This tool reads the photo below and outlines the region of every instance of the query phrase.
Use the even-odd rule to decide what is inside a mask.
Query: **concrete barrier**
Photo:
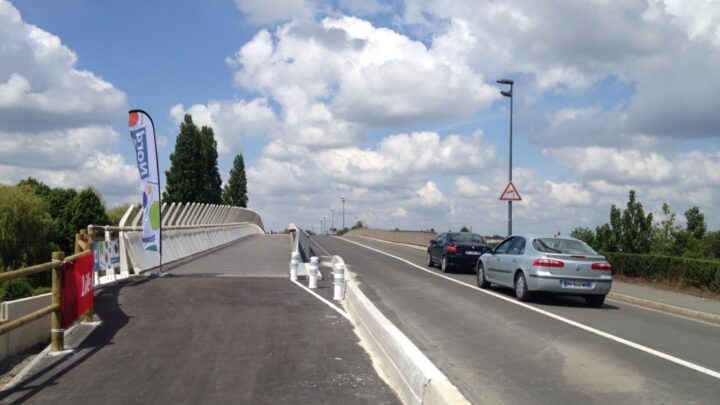
[[[248,223],[224,227],[188,229],[164,230],[162,235],[163,249],[163,264],[167,264],[192,255],[253,234],[264,234],[264,230],[254,223]],[[136,274],[157,267],[159,263],[159,256],[157,252],[144,250],[142,246],[142,232],[123,232],[123,246],[127,252],[132,269]]]
[[[10,356],[18,354],[27,349],[41,343],[47,343],[50,339],[50,315],[47,315],[19,328],[0,336],[0,360]],[[0,317],[8,321],[14,320],[50,305],[51,303],[51,294],[47,293],[42,295],[10,301],[3,302],[0,306]]]
[[[436,238],[437,234],[432,232],[418,231],[402,231],[382,230],[363,228],[348,231],[345,235],[352,236],[361,236],[399,243],[402,243],[427,247],[429,245],[429,241]]]
[[[369,346],[371,351],[379,357],[392,384],[404,404],[470,404],[460,392],[444,375],[399,329],[388,320],[363,293],[357,285],[351,272],[347,271],[345,277],[347,281],[345,293],[345,304],[363,338],[363,342]]]

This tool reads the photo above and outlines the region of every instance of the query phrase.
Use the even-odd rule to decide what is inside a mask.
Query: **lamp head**
[[[508,97],[512,97],[512,91],[501,91],[501,94],[504,96]]]
[[[498,82],[496,83],[502,84],[513,85],[514,83],[514,81],[509,79],[501,79],[496,81]]]

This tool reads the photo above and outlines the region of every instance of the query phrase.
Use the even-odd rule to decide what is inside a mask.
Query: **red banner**
[[[92,306],[94,301],[94,286],[93,279],[94,255],[91,254],[81,257],[72,262],[65,262],[63,268],[62,311],[62,328],[66,328],[69,326]]]

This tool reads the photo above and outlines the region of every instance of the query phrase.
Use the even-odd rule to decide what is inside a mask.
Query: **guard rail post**
[[[309,269],[309,289],[317,289],[317,282],[319,261],[318,257],[313,256],[310,260]]]
[[[89,227],[88,232],[88,242],[84,250],[86,251],[88,250],[92,251],[94,248],[94,236],[95,232],[93,227]],[[83,322],[89,323],[94,321],[94,306],[91,306],[83,315]],[[94,268],[93,271],[94,274]]]
[[[334,291],[333,300],[342,300],[344,296],[344,290],[343,292],[344,282],[344,278],[345,266],[341,263],[336,263],[334,266],[334,273],[333,271],[334,279]]]
[[[63,252],[52,252],[52,260],[55,264],[52,268],[52,285],[51,289],[52,293],[51,303],[53,306],[57,305],[56,310],[51,313],[51,351],[55,352],[64,351],[64,330],[62,327],[62,311],[61,311],[63,270],[62,263],[65,256]]]
[[[297,252],[292,252],[291,256],[290,267],[290,276],[291,280],[296,281],[298,278],[299,255],[299,253]]]

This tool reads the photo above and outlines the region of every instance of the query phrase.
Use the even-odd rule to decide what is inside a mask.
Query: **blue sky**
[[[346,197],[346,224],[362,220],[374,227],[445,230],[467,225],[484,234],[505,233],[507,209],[497,198],[507,182],[508,99],[500,96],[496,78],[514,78],[514,181],[525,200],[514,205],[514,231],[566,233],[578,225],[594,227],[607,221],[610,204],[626,204],[628,190],[635,189],[648,211],[658,213],[664,201],[678,214],[697,204],[713,230],[720,227],[720,114],[720,73],[720,4],[711,1],[633,0],[615,4],[517,0],[499,3],[472,0],[367,2],[294,0],[66,2],[0,0],[0,40],[11,45],[0,51],[0,144],[0,182],[12,183],[31,175],[53,186],[98,188],[109,207],[136,201],[140,194],[126,123],[126,110],[139,107],[151,113],[157,126],[161,171],[167,170],[182,113],[190,112],[198,123],[213,126],[220,145],[220,170],[225,181],[234,155],[242,152],[248,169],[250,207],[260,212],[269,229],[282,229],[291,221],[318,230],[320,219],[340,210],[340,197]]]

